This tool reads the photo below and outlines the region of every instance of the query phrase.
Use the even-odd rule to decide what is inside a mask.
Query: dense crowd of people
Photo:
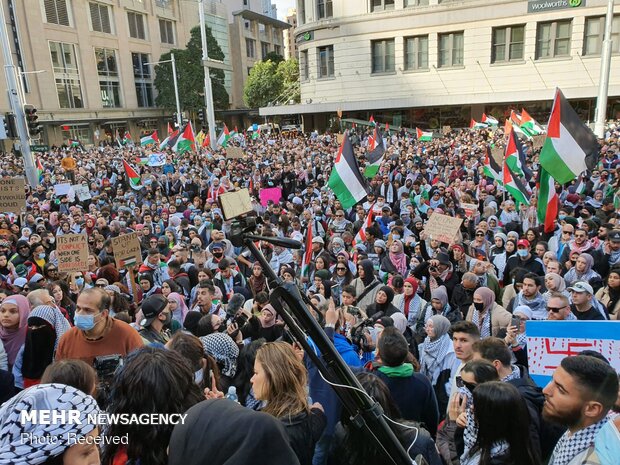
[[[41,184],[27,191],[24,214],[0,213],[0,463],[57,465],[340,464],[388,465],[394,462],[342,406],[334,390],[289,332],[268,298],[274,284],[247,248],[232,245],[230,220],[224,218],[217,198],[226,192],[248,187],[258,222],[257,233],[269,237],[288,237],[304,243],[299,251],[262,241],[257,244],[273,271],[309,297],[311,312],[367,394],[377,402],[396,437],[416,464],[535,465],[619,464],[620,449],[620,395],[617,373],[606,356],[591,350],[563,359],[547,386],[537,386],[528,374],[527,321],[618,320],[620,316],[620,130],[612,125],[603,140],[596,169],[569,185],[555,185],[561,202],[554,232],[545,232],[537,219],[537,178],[530,180],[530,204],[518,204],[483,171],[488,148],[505,146],[503,130],[455,130],[424,143],[402,129],[384,134],[386,151],[378,174],[369,180],[369,195],[353,208],[344,208],[327,185],[338,147],[334,134],[263,135],[255,141],[237,136],[245,158],[226,158],[226,150],[167,154],[164,166],[143,165],[145,149],[102,144],[95,148],[55,147],[41,156]],[[20,423],[19,411],[39,409],[78,410],[83,420],[92,412],[188,414],[180,425],[56,424]],[[87,270],[60,273],[56,247],[58,236],[86,233],[89,249]],[[142,263],[117,269],[112,238],[135,231],[141,243]],[[458,233],[447,243],[425,232],[425,225],[434,212],[462,219]],[[353,129],[350,139],[363,170],[371,130]],[[22,160],[7,152],[0,163],[2,177],[23,175]],[[282,201],[260,204],[260,190],[280,186]],[[54,186],[65,183],[82,185],[89,195],[59,194]],[[527,168],[537,173],[539,150],[525,142]],[[98,445],[73,438],[127,437],[126,443]],[[135,165],[142,181],[130,184],[122,162]],[[52,436],[58,440],[39,443],[31,438]]]

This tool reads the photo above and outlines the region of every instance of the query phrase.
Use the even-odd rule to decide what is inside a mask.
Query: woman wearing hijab
[[[14,295],[5,299],[0,305],[0,339],[1,339],[8,358],[9,371],[14,364],[18,353],[25,341],[28,324],[28,319],[30,308],[28,300],[25,296],[19,295]]]
[[[542,294],[546,303],[550,299],[553,293],[558,292],[570,297],[570,295],[566,289],[566,284],[563,278],[559,274],[555,273],[546,273],[544,280],[545,288],[548,290]]]
[[[473,297],[473,303],[466,316],[466,320],[472,322],[479,328],[482,339],[491,336],[496,336],[501,329],[505,329],[511,324],[511,314],[495,302],[495,293],[490,289],[485,287],[481,287],[475,290]]]
[[[383,258],[381,262],[381,270],[392,275],[397,275],[406,276],[408,268],[408,258],[404,251],[403,243],[399,240],[394,240],[389,248],[389,253],[385,256]]]
[[[189,310],[182,295],[176,292],[171,292],[167,297],[170,307],[172,314],[172,319],[182,324],[185,320],[185,318]]]
[[[427,376],[433,386],[437,399],[440,413],[446,412],[449,399],[451,386],[450,381],[455,374],[460,362],[456,357],[451,339],[448,333],[451,325],[449,320],[445,317],[441,315],[434,315],[426,322],[425,327],[427,335],[423,343],[419,345],[420,365],[420,369],[421,373]]]
[[[440,286],[431,291],[431,298],[424,310],[424,316],[419,315],[415,325],[419,329],[423,328],[425,322],[427,322],[432,315],[441,315],[447,318],[452,323],[462,320],[462,315],[458,308],[452,308],[448,301],[448,294],[445,286]]]
[[[390,316],[395,313],[399,311],[392,303],[394,296],[394,291],[391,287],[387,286],[382,286],[378,291],[375,296],[375,302],[369,305],[366,309],[367,316],[370,317],[382,311],[383,316]]]
[[[564,279],[567,287],[572,287],[575,283],[580,281],[589,283],[593,288],[595,292],[602,287],[602,280],[600,275],[595,271],[592,268],[594,264],[594,258],[589,253],[581,253],[578,257],[574,266],[565,274]]]
[[[94,440],[100,435],[97,425],[88,421],[89,416],[101,414],[96,401],[93,397],[73,387],[67,385],[53,383],[34,386],[21,392],[2,405],[0,409],[0,457],[3,463],[15,465],[66,464],[100,464],[98,444]],[[20,422],[21,411],[38,411],[61,412],[66,415],[78,413],[78,421],[56,422]],[[24,437],[42,438],[42,441],[24,441]],[[43,440],[48,437],[54,440]]]
[[[355,288],[357,299],[357,304],[360,309],[365,312],[368,306],[375,301],[375,297],[381,285],[380,281],[375,276],[373,262],[368,259],[363,259],[358,265],[358,277],[351,282],[351,283]]]
[[[252,265],[252,274],[248,280],[248,284],[252,293],[253,299],[260,292],[268,291],[267,285],[267,281],[262,269],[261,264],[257,262]]]
[[[231,384],[236,372],[237,364],[237,359],[239,355],[239,348],[233,339],[227,334],[219,332],[200,337],[205,353],[213,357],[217,362],[221,375],[220,379],[223,391],[226,392]]]
[[[39,383],[44,371],[53,361],[54,355],[60,339],[70,328],[68,321],[57,308],[46,305],[41,305],[33,309],[28,318],[28,325],[25,342],[21,358],[15,365],[13,371],[17,383],[19,378],[23,378],[23,387],[27,388]]]
[[[417,293],[419,286],[418,281],[413,277],[409,277],[404,280],[403,289],[403,293],[399,294],[394,297],[393,304],[399,311],[403,313],[410,325],[414,325],[420,313],[426,307],[426,301],[420,297]]]

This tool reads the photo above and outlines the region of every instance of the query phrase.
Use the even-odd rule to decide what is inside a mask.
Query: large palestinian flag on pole
[[[516,141],[516,134],[514,130],[509,133],[508,144],[506,148],[505,157],[503,168],[503,182],[506,189],[513,197],[516,203],[529,205],[529,193],[519,176],[514,173],[510,166],[509,158],[518,159],[519,157]]]
[[[373,135],[370,139],[366,155],[366,165],[364,171],[364,176],[368,178],[373,178],[378,172],[382,162],[385,150],[382,135],[375,125]]]
[[[195,151],[195,139],[191,124],[192,123],[188,123],[185,128],[182,134],[177,138],[176,142],[172,148],[173,151],[181,154],[187,151]]]
[[[338,153],[327,185],[333,190],[336,196],[341,203],[344,209],[350,208],[366,197],[367,193],[367,184],[364,178],[360,172],[358,163],[353,151],[348,132],[349,131],[345,131],[343,141]]]
[[[596,137],[589,128],[584,125],[559,88],[557,88],[551,114],[547,128],[547,135],[540,156],[540,164],[557,182],[564,184],[576,179],[584,170],[592,171],[598,162],[598,145]]]
[[[503,183],[502,166],[500,166],[494,158],[491,153],[491,148],[487,145],[483,171],[486,176],[491,178],[497,181],[501,184]]]
[[[134,168],[127,162],[123,159],[123,165],[130,184],[131,188],[135,190],[142,190],[141,178]]]

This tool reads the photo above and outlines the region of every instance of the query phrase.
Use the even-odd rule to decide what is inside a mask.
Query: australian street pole
[[[607,110],[608,93],[610,73],[610,69],[612,52],[612,38],[611,40],[613,18],[614,0],[608,0],[607,13],[606,13],[604,37],[601,53],[601,62],[599,84],[599,91],[597,101],[595,123],[595,127],[594,132],[598,138],[604,138],[605,134],[605,126]]]
[[[178,126],[177,126],[180,132],[182,128],[182,116],[180,106],[180,102],[179,95],[177,78],[176,69],[176,64],[175,60],[174,53],[170,53],[172,59],[168,60],[159,61],[155,62],[145,63],[147,65],[154,65],[166,63],[171,63],[172,67],[173,82],[175,95],[176,109],[176,122]]]
[[[6,24],[3,2],[0,5],[0,39],[2,46],[5,68],[8,98],[11,110],[15,116],[16,128],[19,136],[20,144],[20,149],[24,162],[24,169],[28,183],[33,188],[37,186],[39,181],[32,154],[30,148],[30,139],[28,134],[26,121],[22,98],[21,89],[18,82],[17,69],[13,63],[13,59]]]
[[[216,150],[217,140],[215,129],[215,122],[212,86],[208,62],[209,58],[208,55],[206,31],[206,26],[204,6],[204,0],[199,0],[199,17],[203,55],[202,53],[202,60],[204,71],[204,84],[205,92],[204,97],[207,110],[207,115],[208,126],[211,148],[214,152]]]

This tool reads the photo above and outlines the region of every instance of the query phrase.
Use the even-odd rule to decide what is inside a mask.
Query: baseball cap
[[[620,231],[616,230],[609,232],[608,235],[608,239],[613,242],[620,242]]]
[[[517,247],[519,247],[520,246],[529,248],[530,246],[530,244],[528,240],[524,239],[519,239],[517,243]]]
[[[581,293],[586,292],[592,295],[594,294],[592,286],[586,282],[577,282],[572,286],[567,289],[570,291]]]
[[[16,281],[13,282],[13,286],[22,288],[26,286],[28,282],[26,279],[27,278],[20,277],[14,280]]]
[[[313,237],[312,242],[313,243],[317,243],[324,244],[324,242],[323,238],[319,237]]]
[[[155,294],[146,298],[143,302],[141,307],[143,314],[145,318],[140,322],[141,326],[147,326],[151,324],[157,317],[166,307],[168,303],[167,299],[161,294]]]

